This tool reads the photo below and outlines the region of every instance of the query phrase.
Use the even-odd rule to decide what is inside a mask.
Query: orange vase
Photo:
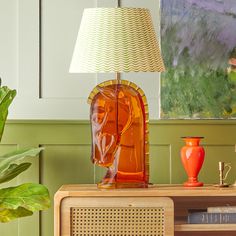
[[[184,183],[184,186],[189,187],[196,187],[203,186],[203,183],[198,181],[198,175],[201,169],[202,165],[204,161],[205,152],[203,147],[199,146],[200,140],[204,137],[183,137],[183,141],[184,140],[186,144],[181,150],[181,159],[186,172],[188,176],[188,181]]]

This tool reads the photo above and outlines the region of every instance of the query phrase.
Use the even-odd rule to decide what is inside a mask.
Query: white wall
[[[97,83],[114,78],[114,74],[68,74],[69,66],[82,14],[84,8],[91,7],[116,7],[116,0],[88,0],[84,1],[78,0],[8,0],[0,0],[0,30],[1,34],[0,43],[0,74],[4,84],[17,89],[18,95],[10,109],[9,119],[89,119],[89,106],[87,103],[87,98],[91,90],[95,87]],[[159,73],[123,73],[121,78],[131,80],[142,88],[147,96],[149,105],[150,119],[157,119],[159,115]],[[121,5],[127,7],[142,7],[149,8],[151,12],[156,32],[159,32],[159,0],[122,0]],[[39,7],[41,1],[41,12]]]

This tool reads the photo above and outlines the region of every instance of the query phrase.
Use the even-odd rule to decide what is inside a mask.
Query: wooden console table
[[[55,195],[55,212],[54,216],[55,220],[55,236],[65,236],[60,234],[62,217],[61,214],[62,204],[65,199],[72,198],[74,199],[79,197],[82,198],[90,197],[95,198],[111,198],[115,199],[123,197],[128,198],[128,197],[135,198],[160,197],[168,197],[172,199],[174,203],[174,227],[175,235],[212,235],[221,235],[224,231],[223,235],[231,236],[236,235],[236,224],[187,224],[187,213],[188,209],[205,209],[209,206],[216,206],[229,204],[232,205],[236,205],[236,187],[223,188],[219,188],[211,186],[207,186],[195,188],[187,188],[180,185],[152,185],[146,189],[126,189],[104,190],[97,189],[96,185],[66,185],[61,187]],[[68,223],[70,219],[68,219]]]

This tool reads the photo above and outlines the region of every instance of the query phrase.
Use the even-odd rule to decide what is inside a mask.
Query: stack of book
[[[190,211],[188,215],[188,223],[191,224],[236,224],[236,206],[220,206],[218,207],[209,207],[208,206],[207,211],[200,211],[193,212],[195,211]]]

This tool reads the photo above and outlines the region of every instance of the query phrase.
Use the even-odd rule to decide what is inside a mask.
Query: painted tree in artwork
[[[162,74],[161,93],[162,117],[165,118],[227,118],[236,117],[236,88],[235,69],[231,62],[232,58],[236,58],[235,54],[236,42],[236,1],[230,0],[162,0],[161,35],[162,51],[167,71]]]

